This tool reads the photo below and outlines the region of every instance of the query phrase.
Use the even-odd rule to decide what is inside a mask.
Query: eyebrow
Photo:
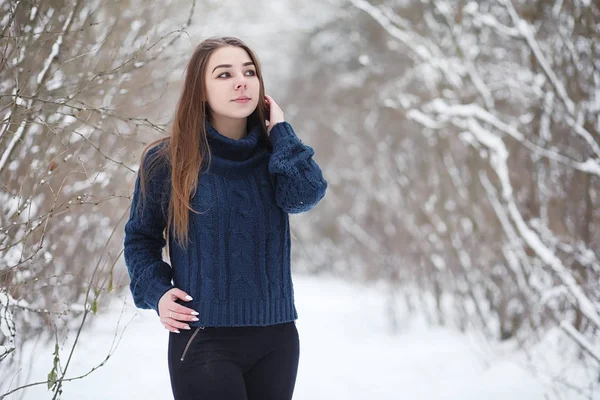
[[[211,73],[215,71],[218,68],[230,68],[234,66],[230,64],[222,64],[215,66],[215,67]],[[241,64],[243,65],[242,66],[254,65],[255,64],[251,61]]]

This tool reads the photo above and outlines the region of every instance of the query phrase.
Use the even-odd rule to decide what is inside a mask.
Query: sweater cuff
[[[270,139],[274,149],[282,147],[287,147],[295,142],[299,144],[302,144],[301,140],[297,137],[291,125],[287,121],[283,121],[275,124],[270,132]]]
[[[162,280],[157,280],[150,283],[147,290],[145,294],[145,300],[148,305],[158,313],[158,303],[161,298],[166,292],[174,287],[172,284],[163,282]]]

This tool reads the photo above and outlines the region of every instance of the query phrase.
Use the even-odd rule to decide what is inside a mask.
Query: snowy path
[[[301,344],[300,364],[294,399],[300,400],[319,399],[435,399],[544,400],[543,389],[528,372],[513,363],[496,359],[484,364],[481,351],[473,339],[447,329],[433,329],[415,324],[401,334],[392,336],[387,333],[384,317],[383,297],[376,288],[358,288],[330,278],[295,276],[296,301],[299,317],[297,323]],[[64,400],[173,399],[170,390],[166,358],[168,332],[161,327],[154,311],[138,310],[127,299],[119,333],[127,321],[131,320],[116,351],[106,364],[85,379],[66,383]],[[110,349],[122,305],[115,301],[112,306],[115,311],[98,316],[93,332],[84,332],[83,339],[77,352],[69,376],[85,372],[102,361]],[[36,349],[36,363],[30,381],[44,378],[50,370],[52,361],[52,348]],[[42,386],[28,390],[23,398],[27,400],[51,398]],[[7,400],[20,398],[8,395]]]

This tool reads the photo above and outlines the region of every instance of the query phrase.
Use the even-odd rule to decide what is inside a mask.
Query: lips
[[[243,101],[250,100],[250,98],[246,96],[240,96],[233,100],[234,101]]]

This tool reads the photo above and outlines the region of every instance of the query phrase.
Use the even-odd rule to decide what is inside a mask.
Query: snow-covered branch
[[[474,119],[467,120],[467,126],[474,136],[493,153],[490,162],[499,178],[506,208],[521,237],[540,259],[554,271],[576,301],[576,305],[581,311],[596,327],[600,328],[600,316],[596,305],[587,297],[570,272],[563,264],[561,260],[545,245],[539,237],[525,222],[515,202],[513,195],[513,189],[509,178],[507,161],[509,154],[503,141],[497,136],[485,129]]]
[[[586,350],[588,354],[592,356],[594,359],[600,363],[600,349],[595,347],[576,329],[572,325],[572,324],[565,320],[563,320],[560,325],[560,326],[571,338],[577,342],[580,347]]]
[[[562,326],[580,347],[597,358],[599,349],[589,347],[597,341],[600,324],[600,263],[598,222],[600,163],[600,77],[594,51],[600,29],[600,4],[588,1],[515,2],[510,0],[489,0],[458,2],[425,0],[418,2],[351,0],[351,4],[388,34],[372,47],[379,53],[384,48],[395,54],[382,56],[380,74],[371,74],[368,88],[379,82],[377,105],[390,114],[369,112],[382,117],[380,122],[361,127],[386,148],[399,167],[394,181],[398,186],[398,214],[403,216],[398,231],[407,245],[397,250],[414,256],[418,264],[432,267],[417,278],[431,291],[459,297],[456,303],[468,309],[469,318],[478,318],[477,305],[471,304],[470,294],[477,293],[475,297],[497,320],[503,339],[514,334],[525,341],[536,341],[551,324],[574,318],[572,324]],[[361,225],[360,240],[369,248],[369,230]],[[476,275],[470,274],[473,260],[479,262]],[[385,194],[371,195],[384,205]],[[369,53],[368,48],[362,47],[358,54]],[[358,93],[350,90],[336,95]],[[384,150],[376,152],[379,161]],[[373,224],[366,217],[362,223]]]
[[[434,44],[430,41],[422,37],[413,31],[409,32],[402,30],[391,21],[382,10],[372,5],[367,0],[351,0],[353,5],[367,13],[376,21],[393,37],[397,39],[413,51],[420,59],[429,63],[440,70],[452,86],[456,88],[464,86],[462,80],[458,66],[449,64],[443,55],[443,52]]]
[[[533,27],[519,16],[512,3],[510,0],[500,0],[507,10],[515,27],[521,35],[527,42],[536,58],[540,64],[543,70],[551,82],[560,98],[562,99],[570,115],[575,114],[575,106],[572,100],[570,99],[564,86],[554,72],[550,64],[544,55],[537,41],[533,32]]]
[[[10,303],[15,302],[6,291],[0,288],[0,331],[5,339],[1,341],[6,343],[0,347],[0,362],[15,349],[15,341],[16,331],[14,318],[11,310],[10,309]]]
[[[513,5],[511,0],[500,0],[505,6],[515,26],[526,41],[535,57],[554,88],[556,92],[563,102],[568,112],[567,121],[577,134],[583,138],[590,146],[596,156],[600,161],[600,144],[596,142],[591,133],[586,130],[576,119],[577,110],[574,102],[569,96],[565,87],[555,73],[550,63],[544,54],[535,36],[533,27],[519,16]]]
[[[562,262],[543,242],[539,237],[525,222],[514,200],[514,192],[509,175],[508,159],[509,153],[502,139],[482,126],[478,120],[488,123],[524,143],[525,136],[513,128],[503,123],[494,116],[476,104],[464,105],[447,105],[442,99],[436,99],[423,108],[437,115],[437,121],[422,112],[412,112],[408,114],[409,118],[424,122],[431,127],[448,121],[462,129],[467,128],[479,142],[491,151],[490,163],[499,178],[504,206],[516,227],[520,237],[537,255],[545,264],[551,267],[574,298],[581,311],[600,329],[600,315],[597,308],[581,289],[572,275]],[[596,165],[592,171],[600,176],[600,166]],[[548,151],[541,154],[547,155]],[[552,157],[556,160],[556,154]]]
[[[489,179],[486,172],[480,170],[479,178],[484,188],[488,194],[488,198],[496,214],[507,237],[508,244],[503,251],[508,264],[516,278],[519,288],[522,293],[527,293],[529,286],[533,287],[538,292],[543,289],[534,281],[530,282],[528,277],[531,272],[530,263],[524,247],[522,239],[511,223],[507,211],[503,206],[502,202],[497,197],[495,188]]]
[[[466,71],[469,75],[475,87],[480,94],[487,109],[493,109],[495,101],[489,88],[482,77],[478,68],[474,61],[476,54],[472,51],[468,51],[462,43],[454,28],[452,16],[450,14],[450,10],[446,3],[436,1],[433,3],[435,8],[442,14],[446,22],[448,32],[452,37],[455,45],[464,61]]]
[[[59,55],[61,45],[63,42],[64,35],[67,33],[70,28],[75,10],[79,7],[76,3],[71,9],[64,23],[63,27],[61,31],[58,35],[56,40],[52,46],[51,51],[43,65],[42,70],[38,73],[36,81],[37,85],[40,85],[44,82],[49,70],[52,63]]]
[[[114,233],[122,223],[118,210],[128,210],[127,177],[143,144],[151,141],[153,134],[163,136],[168,122],[158,103],[172,94],[173,69],[185,67],[173,44],[175,40],[187,34],[196,1],[186,3],[190,14],[181,14],[181,3],[166,3],[159,12],[154,7],[135,7],[132,1],[111,2],[78,0],[71,2],[13,1],[0,3],[0,46],[2,50],[0,73],[0,147],[0,203],[4,208],[0,217],[0,338],[1,377],[20,357],[6,356],[15,350],[15,337],[18,332],[18,343],[25,343],[48,332],[48,326],[54,326],[57,339],[73,327],[80,314],[96,310],[96,306],[87,302],[81,307],[81,294],[94,290],[93,302],[122,285],[113,283],[112,268],[106,269],[104,262],[119,260],[119,243]],[[179,64],[168,63],[169,69],[160,68],[161,57],[176,59]],[[56,371],[56,396],[65,377]],[[22,390],[20,374],[11,385],[13,391]],[[89,260],[98,260],[95,271]],[[107,289],[93,281],[107,282]]]
[[[503,24],[494,16],[490,14],[483,14],[477,11],[477,3],[473,1],[469,5],[465,6],[464,11],[466,14],[470,14],[473,18],[473,23],[477,26],[485,26],[491,28],[501,34],[509,38],[520,38],[521,34],[516,28],[510,27]]]
[[[27,121],[23,120],[19,125],[17,129],[14,133],[8,145],[0,158],[0,173],[2,172],[7,163],[12,152],[16,146],[22,138],[24,134]],[[6,130],[8,130],[8,122],[6,125]]]
[[[442,99],[437,99],[422,107],[427,112],[432,112],[437,116],[437,120],[426,116],[424,112],[420,112],[417,110],[412,110],[407,113],[407,116],[416,120],[426,122],[428,127],[441,127],[443,122],[449,121],[452,117],[475,118],[491,125],[500,131],[509,135],[518,141],[535,154],[561,163],[574,169],[594,175],[600,176],[600,160],[590,158],[584,162],[578,162],[560,154],[541,147],[527,139],[526,135],[521,132],[512,126],[503,122],[497,117],[477,104],[468,104],[450,105]]]

